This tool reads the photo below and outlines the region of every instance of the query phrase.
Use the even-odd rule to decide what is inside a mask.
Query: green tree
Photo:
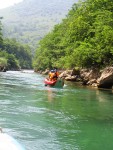
[[[7,59],[8,59],[7,63],[9,64],[7,66],[9,70],[15,70],[20,69],[19,62],[18,61],[13,54],[9,54],[11,55],[8,55]]]
[[[0,48],[2,48],[3,41],[2,32],[2,25],[1,21],[2,17],[0,17]]]
[[[7,65],[7,59],[3,58],[5,57],[0,57],[0,67],[3,66],[1,67],[6,67]]]
[[[113,7],[113,1],[109,0],[85,0],[81,1],[77,2],[79,3],[73,5],[72,9],[69,12],[65,19],[59,24],[55,26],[53,30],[40,41],[40,46],[37,48],[34,60],[35,68],[39,69],[41,68],[46,69],[44,68],[49,68],[56,65],[60,68],[72,68],[76,66],[83,67],[97,67],[101,68],[112,64],[113,62]]]
[[[3,51],[7,52],[8,54],[11,54],[9,56],[11,55],[12,58],[12,55],[13,55],[13,60],[15,58],[15,61],[13,61],[13,63],[10,64],[14,64],[14,62],[15,62],[15,66],[14,66],[15,69],[15,66],[18,66],[17,64],[19,64],[20,67],[24,69],[29,69],[32,68],[32,55],[31,55],[31,52],[29,46],[26,45],[23,45],[19,43],[15,39],[4,39]],[[18,59],[18,63],[16,63]],[[12,66],[13,67],[12,65],[10,67]]]

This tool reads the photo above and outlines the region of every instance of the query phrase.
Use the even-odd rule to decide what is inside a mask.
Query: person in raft
[[[59,75],[59,74],[56,68],[55,69],[50,71],[49,74],[49,79],[50,81],[54,81],[57,80],[57,79]]]

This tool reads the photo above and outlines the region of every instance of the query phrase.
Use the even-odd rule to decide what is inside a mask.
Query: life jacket
[[[49,79],[52,80],[57,80],[58,76],[58,72],[50,72],[49,75]]]

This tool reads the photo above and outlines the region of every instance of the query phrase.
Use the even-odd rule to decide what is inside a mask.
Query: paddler
[[[57,79],[59,75],[59,74],[56,68],[55,69],[50,71],[49,74],[49,79],[50,81],[54,81],[57,80]]]

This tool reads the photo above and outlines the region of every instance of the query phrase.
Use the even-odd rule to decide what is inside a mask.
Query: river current
[[[26,150],[113,150],[113,95],[112,91],[106,90],[99,90],[78,86],[74,84],[65,83],[64,88],[50,88],[44,86],[44,76],[43,76],[32,71],[21,71],[23,72],[15,71],[8,71],[6,72],[0,72],[0,125],[3,129],[3,131],[12,136],[24,146]]]

